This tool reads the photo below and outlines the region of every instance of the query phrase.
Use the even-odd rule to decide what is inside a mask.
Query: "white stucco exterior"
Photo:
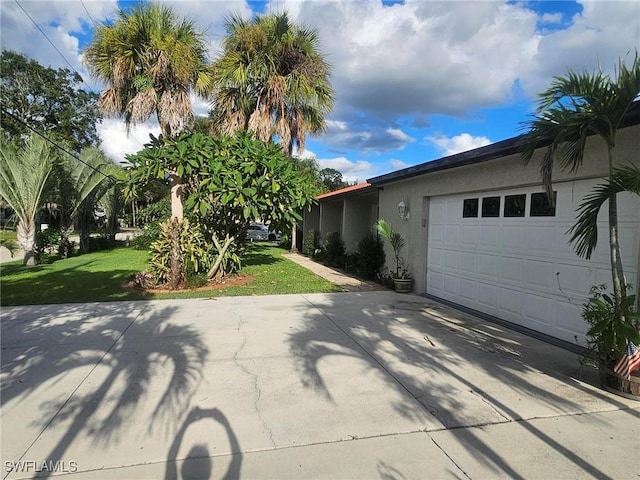
[[[608,175],[607,147],[598,137],[589,137],[583,165],[576,173],[554,170],[554,189],[557,193],[556,211],[553,216],[540,217],[532,214],[531,205],[534,194],[542,192],[539,164],[544,148],[539,150],[528,165],[524,165],[519,154],[508,141],[503,142],[508,148],[490,146],[371,179],[371,186],[355,191],[335,192],[321,199],[318,206],[305,217],[305,230],[316,228],[323,236],[332,231],[340,232],[348,251],[353,252],[357,241],[372,228],[378,218],[385,218],[408,242],[403,254],[414,279],[413,293],[427,293],[564,340],[585,344],[586,323],[579,316],[592,284],[611,284],[606,207],[599,217],[599,246],[590,260],[578,257],[570,246],[567,231],[575,222],[576,210],[587,193]],[[640,256],[640,197],[627,193],[619,196],[619,225],[621,250],[627,283],[638,289],[638,275]],[[640,166],[640,124],[619,130],[616,151],[618,165],[632,164]],[[500,215],[492,217],[465,218],[462,213],[464,199],[477,199],[480,205],[485,197],[500,197]],[[526,212],[515,218],[504,215],[504,203],[514,196],[526,199]],[[410,212],[408,219],[400,219],[397,206],[402,200]],[[392,251],[386,244],[387,267],[391,267]],[[438,169],[428,167],[439,162]]]

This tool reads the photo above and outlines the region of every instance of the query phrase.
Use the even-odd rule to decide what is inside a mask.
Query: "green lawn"
[[[152,294],[124,289],[122,284],[134,274],[145,269],[148,256],[147,252],[126,248],[117,248],[107,251],[87,254],[33,267],[23,267],[19,261],[7,263],[0,266],[0,305],[22,305],[153,299],[186,298],[197,298],[217,296],[260,295],[296,293],[338,292],[340,288],[281,256],[285,251],[276,247],[262,245],[253,247],[244,258],[244,267],[241,273],[254,278],[247,284],[210,290],[173,293]]]
[[[6,229],[2,228],[4,229],[0,229],[0,239],[3,240],[11,240],[16,241],[17,239],[17,234],[15,230]]]

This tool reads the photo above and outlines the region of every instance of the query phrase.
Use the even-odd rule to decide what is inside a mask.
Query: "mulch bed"
[[[202,286],[194,288],[185,288],[173,290],[162,286],[149,289],[145,289],[136,284],[133,280],[128,281],[123,284],[123,288],[134,291],[153,294],[168,293],[176,293],[198,291],[212,291],[216,290],[220,291],[233,286],[242,286],[254,280],[254,276],[237,274],[224,279],[221,281],[211,281]]]

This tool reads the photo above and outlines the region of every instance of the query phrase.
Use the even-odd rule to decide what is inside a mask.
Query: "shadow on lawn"
[[[434,417],[446,428],[452,428],[460,443],[497,474],[505,474],[511,478],[522,478],[517,464],[489,446],[476,429],[456,429],[462,427],[531,419],[550,411],[557,415],[585,413],[589,406],[581,403],[579,399],[591,398],[625,410],[636,420],[640,414],[610,397],[589,389],[573,378],[587,377],[586,382],[597,385],[596,371],[581,372],[577,355],[475,318],[441,304],[414,296],[391,295],[368,299],[368,294],[350,295],[350,304],[333,305],[320,298],[315,305],[321,312],[290,335],[289,347],[304,385],[331,401],[332,397],[321,372],[321,367],[329,357],[352,357],[365,365],[365,369],[378,372],[379,376],[405,399],[392,405],[402,416],[425,425],[433,424]],[[524,421],[517,424],[585,472],[598,478],[611,478],[593,463],[572,451],[536,427],[532,422]],[[509,398],[518,398],[518,403],[511,405],[504,401]]]
[[[64,461],[66,452],[77,438],[90,438],[94,448],[127,441],[126,430],[137,423],[147,423],[148,435],[171,434],[179,430],[178,426],[183,419],[195,421],[187,412],[193,395],[202,378],[202,370],[209,352],[198,331],[189,324],[177,324],[167,319],[177,314],[176,307],[168,305],[154,308],[146,316],[147,303],[129,303],[82,305],[64,305],[54,310],[37,306],[3,310],[1,327],[2,331],[2,381],[1,400],[3,411],[12,410],[19,414],[19,406],[35,402],[39,410],[38,417],[32,419],[31,427],[45,435],[53,436],[46,461]],[[39,395],[56,385],[61,394],[41,401]],[[151,386],[158,387],[158,381],[162,384],[159,394],[149,395]],[[48,432],[48,427],[56,427],[63,433],[60,437]],[[218,412],[209,412],[218,422],[223,416]],[[30,458],[29,446],[20,458]],[[227,422],[224,427],[233,434]],[[46,478],[53,472],[43,472]]]
[[[81,264],[76,264],[65,269],[47,272],[47,265],[37,265],[33,267],[26,267],[11,265],[2,267],[2,294],[0,300],[2,306],[20,305],[115,301],[148,299],[152,296],[142,291],[124,289],[124,284],[135,273],[131,270],[120,269],[107,271],[92,271],[88,268],[95,262],[88,261]],[[22,276],[23,272],[29,275]]]

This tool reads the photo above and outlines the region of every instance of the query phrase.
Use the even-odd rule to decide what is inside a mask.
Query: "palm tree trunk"
[[[613,193],[610,197],[608,202],[609,210],[608,214],[609,228],[610,261],[611,265],[613,289],[614,301],[615,308],[618,313],[623,298],[626,294],[626,286],[625,282],[622,262],[620,253],[619,244],[617,206],[617,194]],[[614,146],[610,144],[608,146],[609,170],[609,176],[610,182],[613,177],[614,159]]]
[[[17,227],[17,240],[20,246],[24,251],[23,265],[28,266],[36,265],[35,250],[34,252],[35,244],[35,236],[36,232],[35,225],[35,218],[31,217],[26,217],[19,220]]]
[[[623,267],[620,254],[619,245],[617,210],[617,195],[613,193],[609,199],[609,231],[610,257],[612,273],[613,290],[615,306],[618,310],[623,298],[626,294],[626,286],[624,280],[624,276]]]

